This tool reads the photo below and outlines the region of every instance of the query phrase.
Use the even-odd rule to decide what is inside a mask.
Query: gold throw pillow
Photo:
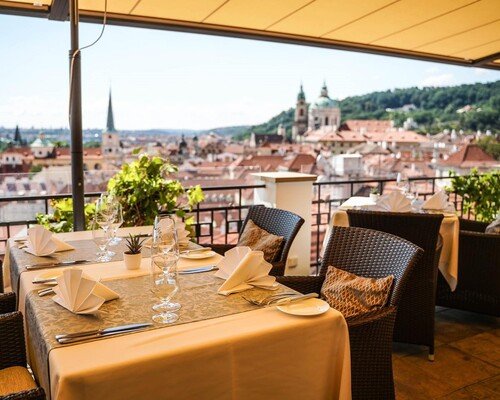
[[[326,300],[330,306],[343,314],[345,318],[375,310],[384,306],[388,299],[394,278],[393,274],[379,279],[373,278],[361,277],[343,270],[329,266],[321,291],[322,298]]]
[[[256,251],[262,251],[264,254],[264,259],[268,262],[274,262],[276,256],[281,249],[282,244],[284,240],[284,236],[279,236],[272,234],[261,228],[251,220],[249,220],[246,225],[241,235],[237,245],[240,246],[247,246]]]

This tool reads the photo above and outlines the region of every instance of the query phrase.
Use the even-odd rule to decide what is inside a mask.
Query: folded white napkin
[[[263,252],[259,251],[253,251],[248,247],[247,246],[236,247],[226,252],[223,260],[217,265],[219,269],[215,276],[226,280],[218,290],[219,295],[227,295],[243,291],[255,287],[272,290],[278,287],[275,277],[268,275],[272,267],[272,265],[264,260]]]
[[[36,256],[44,256],[49,255],[55,252],[63,251],[74,250],[74,247],[55,237],[52,232],[49,231],[39,224],[27,230],[28,235],[27,246],[24,250]]]
[[[58,285],[53,288],[56,294],[53,298],[54,301],[72,312],[78,314],[94,314],[101,306],[104,302],[119,298],[118,294],[101,283],[85,275],[81,269],[74,268],[70,268],[63,271],[63,274],[57,278]]]
[[[422,209],[437,210],[444,210],[448,208],[449,206],[448,197],[446,193],[444,191],[440,190],[441,191],[438,191],[424,202],[422,205]]]
[[[376,205],[379,209],[386,211],[393,212],[411,212],[411,201],[407,198],[399,191],[394,191],[382,196],[377,200]]]

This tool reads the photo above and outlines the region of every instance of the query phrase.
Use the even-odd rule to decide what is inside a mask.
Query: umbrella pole
[[[84,182],[83,159],[82,111],[81,96],[81,61],[79,47],[79,23],[78,0],[69,0],[71,45],[70,56],[70,110],[71,152],[72,195],[74,218],[74,231],[85,230],[84,199]]]

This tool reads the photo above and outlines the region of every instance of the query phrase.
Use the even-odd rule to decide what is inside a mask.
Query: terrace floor
[[[436,399],[458,399],[462,400],[483,399],[500,399],[500,319],[478,314],[445,308],[437,307],[436,312],[436,342],[435,361],[430,363],[427,359],[427,352],[426,347],[400,344],[394,344],[393,364],[397,400]]]

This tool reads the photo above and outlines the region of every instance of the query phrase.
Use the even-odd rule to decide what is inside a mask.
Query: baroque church
[[[292,130],[292,138],[294,142],[300,141],[308,130],[313,130],[318,129],[324,126],[331,126],[335,132],[340,126],[341,114],[340,109],[337,102],[329,97],[325,81],[320,92],[320,96],[309,106],[306,101],[305,94],[301,84],[297,99]]]

